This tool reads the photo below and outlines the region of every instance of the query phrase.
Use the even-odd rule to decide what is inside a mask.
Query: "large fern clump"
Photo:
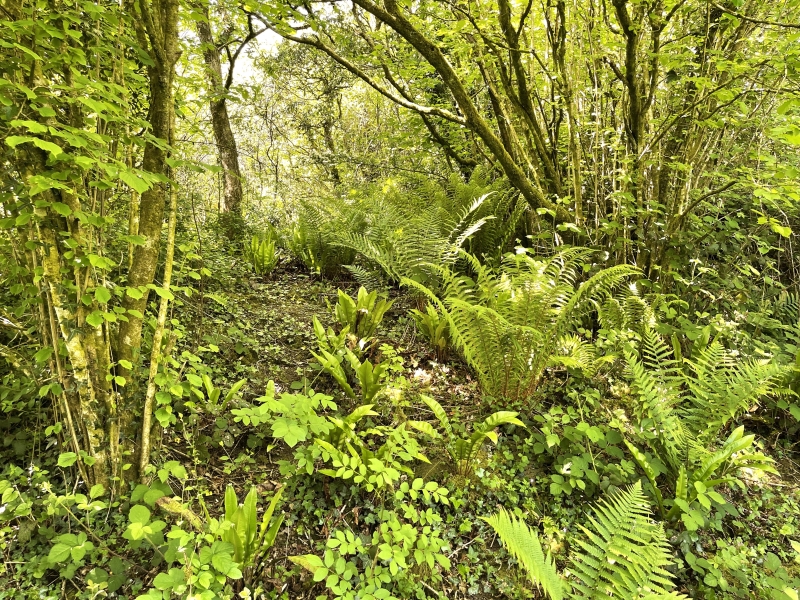
[[[574,247],[546,259],[537,258],[521,247],[516,253],[506,255],[498,269],[483,264],[474,256],[462,254],[474,273],[474,278],[461,275],[444,266],[438,269],[443,282],[443,291],[437,295],[412,281],[407,284],[423,289],[447,316],[453,343],[479,378],[483,391],[490,396],[515,400],[527,400],[538,387],[546,367],[556,365],[591,370],[594,366],[594,350],[591,344],[577,336],[575,329],[582,318],[612,293],[622,281],[639,273],[635,267],[620,265],[601,270],[581,283],[577,283],[580,267],[592,258],[593,251]]]
[[[670,465],[677,469],[687,458],[690,449],[704,448],[716,441],[721,430],[740,415],[754,406],[761,397],[776,391],[785,367],[765,359],[742,359],[725,348],[718,339],[693,352],[693,356],[676,358],[674,349],[650,328],[644,328],[640,352],[630,348],[625,351],[628,375],[631,383],[631,410],[639,435],[661,456],[666,456]]]
[[[452,215],[464,214],[468,209],[473,222],[482,221],[482,226],[469,236],[465,241],[463,249],[471,254],[480,258],[482,262],[497,265],[505,252],[512,250],[516,235],[525,213],[529,210],[529,206],[509,184],[504,178],[493,178],[491,170],[479,167],[473,171],[469,180],[465,182],[457,175],[453,174],[447,184],[438,188],[438,193],[428,193],[427,197],[434,198],[445,214]],[[476,199],[482,199],[477,207],[472,206]]]
[[[744,468],[775,472],[770,458],[750,449],[755,439],[755,435],[745,435],[743,426],[736,427],[721,444],[719,434],[732,422],[755,405],[763,396],[778,391],[787,367],[765,360],[744,360],[727,350],[718,340],[696,345],[691,356],[683,358],[676,337],[671,347],[649,327],[645,327],[641,337],[641,349],[627,348],[625,355],[631,388],[629,412],[631,425],[629,436],[634,442],[625,441],[633,457],[645,473],[664,520],[686,519],[687,527],[698,528],[696,516],[688,516],[695,501],[701,501],[709,490],[723,484],[741,484],[736,476]],[[664,471],[667,475],[666,487],[657,480]],[[648,457],[642,450],[643,445],[651,449],[654,458]],[[662,489],[673,495],[671,502],[665,501]],[[654,469],[655,459],[661,464]],[[725,501],[717,495],[718,502]]]
[[[362,212],[355,206],[342,198],[325,198],[314,200],[304,200],[299,204],[297,217],[288,233],[285,234],[286,244],[290,252],[298,260],[313,274],[331,277],[337,274],[343,266],[351,264],[355,257],[355,251],[338,243],[341,231],[358,230],[364,227]]]
[[[359,205],[363,218],[363,228],[341,229],[336,243],[358,254],[359,260],[348,268],[362,284],[373,287],[382,279],[397,283],[406,278],[435,287],[439,275],[430,265],[454,265],[460,249],[466,249],[480,256],[498,256],[512,238],[517,224],[525,209],[526,203],[516,201],[516,197],[502,180],[492,180],[484,170],[478,169],[467,183],[454,174],[445,186],[429,180],[416,185],[411,184],[399,185],[389,182],[378,192],[360,201]]]
[[[533,583],[554,600],[560,600],[566,597],[596,600],[611,598],[626,600],[680,599],[685,597],[673,591],[674,586],[667,568],[671,565],[670,549],[663,527],[651,519],[649,505],[640,484],[636,483],[626,491],[617,491],[593,509],[594,514],[588,517],[588,526],[581,526],[584,536],[576,541],[577,550],[571,558],[567,578],[559,576],[552,558],[544,553],[536,533],[522,521],[504,510],[485,519],[497,533],[506,548],[517,560]]]

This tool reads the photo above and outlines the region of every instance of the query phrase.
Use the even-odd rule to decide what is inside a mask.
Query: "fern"
[[[333,277],[342,266],[354,262],[355,251],[335,244],[341,231],[360,230],[363,226],[363,216],[357,208],[343,200],[334,198],[328,198],[315,201],[307,200],[300,203],[297,218],[290,233],[288,244],[290,252],[313,274]]]
[[[516,559],[532,581],[536,585],[548,596],[554,600],[561,600],[564,596],[561,580],[556,570],[554,562],[551,557],[545,556],[536,533],[522,520],[509,513],[502,508],[497,514],[484,519],[496,532],[509,553]]]
[[[690,438],[701,447],[711,444],[726,425],[757,402],[759,398],[776,390],[786,368],[773,362],[751,360],[739,362],[716,340],[697,352],[695,358],[678,361],[673,357],[674,353],[655,332],[646,327],[642,336],[642,349],[638,354],[630,349],[625,352],[628,376],[631,383],[631,408],[638,435],[675,470],[686,461]]]
[[[695,350],[693,358],[682,359],[673,357],[677,352],[669,348],[655,332],[646,327],[642,334],[642,348],[638,354],[631,349],[626,349],[627,372],[631,385],[630,411],[634,437],[648,445],[666,467],[668,488],[675,495],[668,513],[651,462],[642,451],[626,440],[629,451],[648,479],[663,519],[674,520],[690,510],[690,505],[708,490],[721,484],[737,482],[736,473],[744,467],[770,471],[774,470],[769,459],[749,450],[754,441],[754,435],[745,436],[743,426],[735,429],[721,446],[716,443],[719,433],[734,419],[757,402],[761,396],[775,391],[786,368],[766,361],[749,361],[737,362],[717,339]],[[680,348],[675,339],[672,346]]]
[[[587,538],[576,540],[582,550],[572,561],[572,570],[577,580],[574,584],[573,598],[605,599],[611,597],[623,599],[643,598],[654,595],[658,597],[680,598],[670,590],[674,585],[666,568],[671,564],[669,546],[662,526],[650,520],[648,501],[642,492],[640,483],[636,483],[625,492],[618,492],[594,508],[594,516],[589,517],[591,528],[580,526]]]
[[[592,250],[573,248],[565,250],[547,260],[535,259],[522,248],[515,254],[507,255],[498,270],[481,264],[476,257],[462,252],[461,256],[473,273],[473,278],[457,275],[447,267],[437,267],[443,290],[439,298],[429,289],[406,278],[404,282],[419,289],[435,302],[447,317],[453,343],[479,378],[483,391],[492,396],[520,400],[528,399],[536,389],[547,366],[559,364],[592,372],[595,354],[576,341],[574,329],[577,323],[600,302],[609,296],[624,279],[639,272],[635,268],[623,265],[602,270],[581,284],[577,284],[579,267],[591,257]]]
[[[681,411],[681,415],[702,442],[712,441],[721,429],[729,422],[754,405],[759,398],[776,391],[780,378],[786,371],[786,367],[764,360],[750,360],[739,362],[727,352],[718,341],[714,341],[693,360],[686,360],[690,369],[685,379],[690,401]]]
[[[433,272],[429,264],[453,264],[457,257],[457,250],[467,239],[478,231],[486,220],[473,218],[474,212],[485,199],[481,198],[455,220],[442,215],[440,208],[435,205],[425,208],[409,207],[393,203],[389,200],[376,201],[366,217],[368,222],[363,231],[344,231],[338,235],[336,245],[355,251],[367,265],[372,265],[374,269],[362,268],[362,272],[373,273],[377,269],[383,273],[388,280],[398,282],[405,277],[421,282],[431,282]]]
[[[440,435],[429,423],[420,421],[409,421],[410,426],[435,439],[444,438],[445,448],[453,461],[459,474],[467,476],[474,470],[474,464],[479,450],[487,440],[497,444],[498,436],[495,430],[499,426],[509,424],[526,427],[517,417],[519,413],[510,411],[498,411],[490,415],[482,422],[474,426],[472,434],[466,438],[461,438],[457,436],[443,407],[433,398],[423,394],[419,397],[433,413],[440,423],[444,432],[444,437]]]
[[[598,600],[612,598],[631,600],[679,599],[685,597],[673,591],[674,586],[667,568],[671,563],[670,550],[663,527],[650,519],[649,506],[638,482],[625,491],[618,491],[593,509],[594,515],[589,517],[590,527],[580,526],[585,536],[576,540],[576,545],[580,548],[570,561],[573,578],[572,588],[559,577],[552,559],[544,554],[536,533],[521,520],[502,510],[497,514],[484,519],[495,530],[508,551],[516,558],[533,583],[554,600],[566,597]]]

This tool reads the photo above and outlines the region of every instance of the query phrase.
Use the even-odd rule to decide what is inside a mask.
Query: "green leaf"
[[[171,291],[165,288],[157,286],[153,288],[156,293],[159,297],[164,298],[168,300],[174,300],[174,296]]]
[[[48,130],[47,126],[44,125],[35,121],[27,120],[12,120],[9,124],[14,127],[18,127],[27,129],[31,133],[37,134],[40,133],[46,133]]]
[[[798,104],[798,101],[794,99],[789,99],[784,102],[777,107],[777,114],[782,116],[786,114],[795,104]]]
[[[130,187],[140,194],[150,189],[151,185],[143,179],[129,171],[120,171],[119,174],[120,179]]]
[[[51,208],[59,214],[66,217],[72,214],[72,209],[67,205],[61,202],[52,202]]]
[[[53,353],[53,349],[50,347],[44,347],[37,351],[34,356],[35,361],[39,364],[46,362],[50,358]]]
[[[305,441],[307,433],[308,432],[293,420],[287,419],[283,417],[279,417],[274,422],[272,426],[272,432],[274,437],[282,439],[292,448],[300,441]]]
[[[143,294],[140,290],[136,288],[129,287],[127,288],[126,289],[126,295],[131,298],[137,300],[142,298]]]
[[[790,227],[781,225],[776,222],[771,222],[771,229],[775,232],[782,236],[782,237],[787,238],[791,237],[792,233],[792,229]]]
[[[18,145],[24,143],[33,141],[33,138],[28,136],[8,136],[5,141],[9,147],[14,148]]]
[[[232,556],[233,547],[230,543],[224,542],[216,542],[210,547],[203,547],[200,553],[200,560],[202,564],[211,564],[219,573],[227,574],[230,569],[235,566]]]
[[[100,497],[105,493],[105,487],[101,484],[95,484],[90,490],[89,497],[93,499]]]
[[[151,511],[146,507],[142,505],[134,505],[130,510],[129,515],[129,519],[131,523],[138,523],[143,525],[148,523],[151,515]]]
[[[86,554],[88,548],[83,545],[79,546],[71,547],[71,555],[74,562],[80,561]]]
[[[104,304],[108,303],[111,298],[111,292],[107,288],[103,287],[96,287],[94,294],[95,300],[99,303]]]
[[[62,468],[72,466],[76,462],[77,458],[77,454],[73,452],[60,453],[57,463],[58,466]]]
[[[52,563],[59,563],[63,562],[69,558],[71,554],[71,547],[65,544],[61,543],[56,543],[51,549],[48,555],[48,560]]]
[[[57,144],[37,138],[33,138],[31,141],[39,148],[48,152],[53,156],[57,156],[63,153],[63,151]]]
[[[164,591],[172,589],[184,583],[185,579],[184,573],[181,569],[173,568],[167,573],[159,573],[153,581],[153,585],[158,589]]]
[[[95,311],[86,316],[86,322],[93,327],[97,327],[103,324],[104,319],[102,311]]]

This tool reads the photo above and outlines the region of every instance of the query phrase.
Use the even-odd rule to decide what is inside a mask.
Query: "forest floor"
[[[249,277],[218,283],[217,290],[185,300],[181,320],[187,323],[183,347],[200,353],[216,385],[225,391],[239,379],[248,380],[240,395],[247,404],[262,396],[270,379],[278,390],[310,389],[335,396],[335,384],[315,366],[312,352],[318,350],[312,324],[315,316],[326,327],[335,323],[330,305],[336,305],[338,288],[354,295],[358,288],[350,281],[325,281],[285,268],[264,279]],[[460,569],[440,583],[450,598],[526,597],[528,586],[491,547],[497,546],[484,527],[476,528],[479,518],[499,505],[542,513],[549,545],[557,556],[564,552],[567,531],[576,528],[575,520],[585,513],[585,505],[574,494],[552,496],[553,466],[520,463],[520,457],[531,452],[524,437],[515,437],[483,455],[476,477],[467,479],[439,471],[438,450],[429,449],[433,465],[425,465],[414,473],[425,478],[444,479],[459,504],[445,511],[453,559]],[[226,486],[232,483],[240,498],[253,484],[261,491],[273,490],[285,482],[278,463],[292,459],[293,449],[236,422],[229,411],[175,411],[182,423],[164,432],[162,449],[166,460],[174,459],[186,466],[189,474],[182,493],[204,497],[210,513],[219,515]],[[751,481],[746,490],[729,492],[740,511],[727,523],[712,524],[691,550],[700,555],[714,546],[739,557],[751,543],[762,545],[761,551],[779,552],[788,536],[800,531],[800,467],[790,452],[776,451],[778,440],[764,440],[763,449],[777,461],[780,475]],[[409,296],[400,294],[385,317],[372,356],[376,361],[395,354],[399,377],[405,378],[407,397],[423,392],[436,398],[455,422],[471,424],[491,410],[466,366],[455,356],[440,364],[424,340],[418,338],[409,310],[415,306]],[[358,524],[360,511],[376,510],[368,496],[332,497],[326,484],[323,491],[295,490],[285,509],[287,523],[278,539],[269,573],[269,586],[287,591],[291,598],[313,598],[320,591],[299,568],[287,561],[289,556],[314,553],[318,544],[343,523]],[[564,379],[561,373],[551,373],[542,387],[535,419],[556,410],[556,421],[562,421],[558,406],[571,403],[563,397]],[[432,419],[420,406],[400,403],[383,420]],[[726,572],[733,565],[715,564],[709,572]],[[356,404],[340,406],[346,415]],[[757,432],[758,422],[750,422],[746,427]],[[346,404],[339,394],[337,403]]]
[[[226,390],[240,378],[248,381],[242,389],[242,399],[250,403],[263,394],[269,380],[275,381],[276,391],[306,387],[330,394],[335,386],[315,367],[312,352],[318,349],[312,323],[315,316],[326,328],[335,324],[331,306],[336,305],[339,288],[354,296],[358,288],[352,281],[325,281],[288,269],[276,272],[269,278],[248,278],[199,297],[185,299],[182,320],[187,320],[185,346],[197,351],[198,346],[217,386]],[[278,462],[292,458],[292,450],[282,445],[267,444],[231,418],[230,411],[222,413],[195,413],[196,421],[164,431],[163,442],[164,460],[177,460],[186,466],[190,475],[183,492],[204,496],[210,513],[220,513],[226,485],[232,484],[241,498],[253,484],[261,491],[272,490],[283,484]],[[379,361],[383,350],[396,353],[409,387],[435,396],[448,413],[468,422],[485,412],[476,381],[457,357],[450,356],[446,364],[438,363],[427,344],[417,336],[415,325],[407,312],[414,306],[407,296],[394,294],[394,303],[385,316],[373,357]],[[314,551],[314,540],[321,532],[309,530],[306,535],[292,535],[278,540],[279,554],[285,557]],[[293,599],[310,590],[301,590],[308,577],[295,572],[289,583]],[[443,457],[430,455],[432,465],[423,465],[418,471],[419,476],[427,477],[439,468]],[[285,573],[273,582],[279,587],[287,582]],[[399,410],[418,411],[419,407],[402,406]]]

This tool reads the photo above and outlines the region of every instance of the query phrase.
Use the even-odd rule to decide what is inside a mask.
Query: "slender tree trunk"
[[[238,217],[241,216],[241,207],[243,195],[237,144],[231,127],[226,100],[227,90],[223,83],[219,52],[214,42],[209,19],[208,3],[195,7],[202,11],[203,18],[197,21],[196,28],[202,48],[209,83],[210,101],[210,110],[215,141],[223,171],[224,199],[221,208],[222,212],[230,213]]]
[[[142,478],[149,463],[151,443],[152,420],[156,390],[156,378],[162,354],[161,344],[164,336],[169,300],[169,296],[161,297],[156,327],[153,335],[148,382],[144,403],[139,454],[139,477]],[[163,286],[167,291],[170,287],[173,267],[177,213],[177,191],[173,185],[170,190],[170,207],[167,246],[163,282]]]
[[[147,48],[154,64],[148,67],[150,90],[150,117],[151,133],[160,142],[148,142],[144,150],[142,168],[145,172],[167,175],[168,145],[171,141],[175,117],[173,87],[175,65],[179,57],[178,40],[178,0],[137,0],[138,15],[134,15],[137,37],[141,46]],[[138,234],[145,239],[144,244],[135,246],[128,275],[128,287],[140,287],[143,296],[139,299],[126,295],[122,304],[128,314],[128,320],[120,323],[116,347],[117,362],[128,361],[135,365],[139,361],[142,337],[143,316],[147,306],[149,290],[146,286],[154,282],[158,261],[168,187],[165,182],[158,182],[142,194],[139,203]],[[121,367],[119,372],[130,381],[126,389],[126,404],[120,412],[120,428],[128,450],[132,451],[133,442],[139,435],[131,429],[136,410],[131,400],[138,392],[131,372]],[[136,469],[131,469],[128,475],[136,477]]]

